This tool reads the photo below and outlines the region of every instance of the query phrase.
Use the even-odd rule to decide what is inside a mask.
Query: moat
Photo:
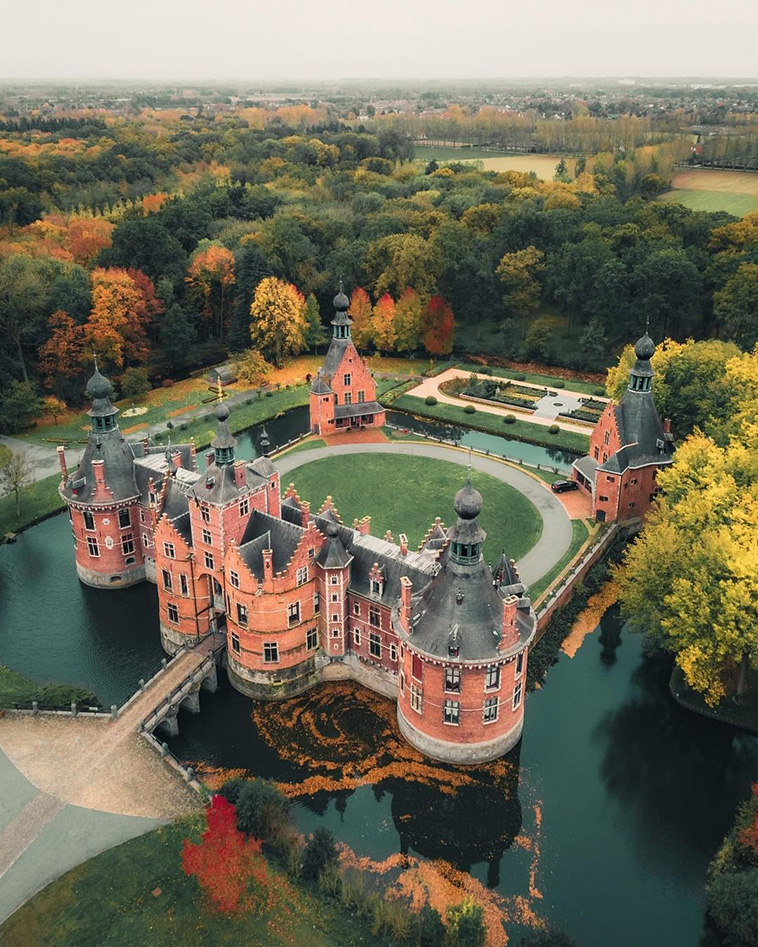
[[[401,741],[390,702],[348,684],[327,686],[282,704],[254,704],[223,683],[217,696],[203,696],[200,716],[180,715],[180,736],[169,743],[176,756],[199,765],[209,778],[242,771],[275,779],[295,801],[296,820],[304,831],[326,824],[355,854],[386,874],[398,852],[442,861],[435,869],[443,880],[461,885],[470,871],[474,896],[508,913],[511,943],[517,943],[521,928],[544,918],[570,935],[583,947],[615,945],[672,944],[690,947],[713,942],[705,932],[702,892],[706,867],[758,771],[758,739],[681,710],[668,695],[669,662],[645,653],[642,638],[624,629],[615,608],[610,608],[573,658],[562,656],[541,690],[529,695],[523,740],[514,752],[496,763],[474,768],[443,767],[421,757]],[[139,680],[157,668],[161,658],[153,586],[101,593],[75,580],[68,518],[60,515],[23,534],[15,545],[0,548],[0,661],[34,680],[75,682],[94,690],[107,703],[124,701]]]

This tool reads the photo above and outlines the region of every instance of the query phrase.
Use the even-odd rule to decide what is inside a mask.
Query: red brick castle
[[[77,572],[84,583],[103,588],[121,587],[146,579],[157,583],[161,642],[169,654],[215,630],[225,633],[228,677],[235,689],[256,699],[281,699],[296,695],[324,680],[351,679],[396,700],[399,725],[406,739],[429,757],[459,763],[477,763],[500,757],[516,744],[522,732],[527,654],[537,626],[530,600],[512,560],[503,556],[492,570],[483,559],[482,499],[469,480],[454,498],[455,524],[447,530],[437,518],[416,552],[409,549],[406,537],[372,537],[369,518],[344,524],[329,497],[316,513],[289,487],[282,496],[278,469],[267,456],[267,437],[261,437],[262,456],[251,462],[237,460],[225,404],[216,407],[217,430],[201,474],[192,444],[161,448],[146,441],[130,445],[119,431],[109,382],[96,370],[86,389],[92,399],[92,431],[78,470],[69,476],[60,447],[63,479],[59,490],[68,507],[75,539]],[[315,424],[334,422],[382,423],[373,381],[350,339],[346,297],[341,292],[336,299],[335,336],[311,395],[312,425],[314,398],[330,398]],[[337,411],[355,406],[366,414]]]

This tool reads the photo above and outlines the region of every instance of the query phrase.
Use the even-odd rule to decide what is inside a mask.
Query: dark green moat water
[[[447,768],[419,758],[398,737],[392,704],[349,684],[324,686],[299,699],[280,704],[253,704],[224,685],[216,696],[203,695],[201,715],[180,714],[181,735],[170,746],[180,758],[225,771],[241,770],[274,778],[295,798],[295,814],[303,831],[324,824],[373,867],[399,853],[444,860],[443,873],[460,883],[467,871],[478,881],[473,894],[507,912],[512,945],[534,919],[545,919],[569,933],[581,947],[693,946],[712,943],[705,934],[702,891],[705,868],[758,774],[758,740],[684,711],[667,695],[668,661],[646,655],[640,638],[622,629],[616,609],[610,609],[573,658],[564,657],[549,673],[545,688],[528,696],[524,737],[518,749],[503,761],[476,769]],[[61,515],[22,535],[15,545],[0,548],[0,661],[37,681],[78,682],[98,692],[106,703],[122,701],[160,662],[154,589],[147,585],[120,592],[95,592],[76,581],[67,517]]]

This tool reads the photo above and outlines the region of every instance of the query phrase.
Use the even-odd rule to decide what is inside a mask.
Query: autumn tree
[[[373,309],[372,318],[372,337],[377,350],[390,353],[394,348],[395,342],[395,303],[389,293],[385,293],[377,302]]]
[[[395,349],[400,352],[414,352],[420,344],[421,326],[423,307],[422,302],[413,288],[407,288],[401,295],[396,304],[394,321],[395,339]]]
[[[114,368],[122,368],[126,362],[136,363],[143,362],[149,354],[147,330],[152,318],[151,308],[144,292],[126,270],[117,268],[98,268],[92,271],[92,310],[84,329],[84,336],[89,346],[93,348]]]
[[[484,947],[486,936],[486,927],[484,921],[484,912],[482,906],[468,896],[458,905],[449,906],[447,912],[447,928],[445,942],[450,947]]]
[[[423,310],[421,324],[421,334],[424,347],[429,354],[438,356],[448,354],[452,351],[455,321],[452,309],[441,296],[435,295],[429,301]]]
[[[538,309],[540,300],[541,287],[539,278],[545,268],[545,253],[533,246],[529,246],[525,249],[505,254],[501,259],[496,272],[503,286],[502,300],[508,315],[523,318],[523,336],[526,336],[526,317]]]
[[[250,309],[251,321],[251,338],[254,346],[260,350],[266,360],[271,362],[279,368],[287,357],[300,351],[304,346],[306,327],[304,298],[295,286],[274,277],[270,277],[262,280],[257,286]]]
[[[254,349],[250,348],[241,353],[237,359],[236,364],[237,373],[240,380],[252,386],[257,386],[261,384],[267,374],[271,372],[271,367],[259,352]]]
[[[39,368],[44,378],[45,387],[52,391],[61,387],[61,383],[77,378],[80,374],[85,340],[83,327],[79,325],[64,311],[58,310],[49,317],[48,324],[51,333],[48,339],[39,349]]]
[[[738,344],[744,349],[751,349],[758,341],[758,263],[746,263],[740,265],[735,273],[725,284],[722,290],[714,294],[714,312],[721,322],[725,336]]]
[[[201,245],[191,258],[186,278],[187,285],[199,295],[203,302],[203,314],[215,328],[215,335],[219,340],[223,339],[228,306],[229,290],[235,283],[234,264],[234,256],[231,251],[217,243],[201,240]]]
[[[436,279],[440,272],[442,261],[435,244],[419,235],[410,233],[404,234],[397,233],[380,238],[369,245],[364,262],[365,268],[373,276],[374,292],[377,297],[390,293],[398,297],[407,286],[413,286],[420,295],[428,297],[436,290]]]
[[[350,331],[356,347],[367,348],[373,341],[373,330],[372,319],[373,311],[369,295],[363,288],[358,287],[351,293],[349,311],[353,324]]]
[[[73,217],[68,222],[67,230],[66,245],[76,263],[85,266],[91,265],[100,252],[106,248],[110,247],[112,242],[111,236],[115,225],[103,217],[93,217],[89,218]]]

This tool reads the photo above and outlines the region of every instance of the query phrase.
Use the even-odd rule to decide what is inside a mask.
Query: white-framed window
[[[287,608],[288,625],[292,626],[300,622],[300,602],[296,601],[288,605]]]
[[[308,549],[307,554],[309,558],[313,558],[315,555],[315,549],[316,548],[312,547]]]
[[[369,651],[372,656],[379,658],[381,658],[382,647],[381,643],[381,639],[379,635],[374,633],[370,633],[369,638]]]
[[[375,580],[371,579],[371,593],[378,596],[382,594],[382,585],[383,583],[379,580]]]
[[[400,673],[400,693],[404,695],[405,685],[405,679],[404,674]]]
[[[339,583],[339,576],[336,574],[332,574],[330,577],[330,584],[334,585],[338,585]]]
[[[515,678],[519,678],[522,674],[524,661],[524,653],[523,651],[518,654],[516,659]]]
[[[312,628],[307,631],[306,638],[306,650],[312,650],[316,649],[318,642],[318,637],[316,628]]]
[[[308,567],[306,566],[297,569],[296,576],[296,581],[298,586],[305,584],[308,580]]]
[[[460,702],[452,700],[446,699],[443,702],[443,723],[451,725],[460,725]]]
[[[604,443],[605,445],[609,445],[610,439],[610,433],[609,431],[605,431],[604,436]]]
[[[212,545],[212,537],[210,531],[203,529],[202,532],[202,542],[207,545]]]
[[[318,614],[320,611],[320,592],[315,592],[313,598],[314,614]]]
[[[412,683],[411,686],[410,701],[410,705],[413,710],[420,714],[423,712],[423,689],[420,687]]]
[[[334,603],[338,603],[339,601],[339,593],[334,592],[336,593],[332,593],[331,598],[331,602]]]
[[[379,608],[371,606],[369,609],[369,624],[377,628],[381,627],[380,614]]]
[[[175,548],[174,543],[164,542],[163,547],[164,555],[168,558],[175,559]]]
[[[210,523],[210,511],[208,507],[204,505],[200,506],[201,518],[204,523]]]
[[[353,611],[354,615],[359,616],[360,616],[361,612],[360,602],[354,602],[353,607]]]
[[[343,384],[348,387],[351,383],[351,374],[347,373],[343,375]]]
[[[350,392],[346,392],[344,396],[344,405],[348,405],[352,404],[352,396]]]
[[[356,627],[353,631],[354,644],[359,647],[361,643],[361,630]]]
[[[130,516],[130,512],[128,508],[123,508],[118,511],[119,528],[126,528],[131,525]]]
[[[522,692],[522,682],[519,681],[516,685],[513,696],[513,708],[514,712],[521,704]]]
[[[336,625],[332,627],[331,632],[331,636],[332,638],[336,638],[340,637],[340,626]]]
[[[96,537],[87,537],[88,554],[92,557],[99,557],[99,546],[98,541]]]
[[[146,523],[145,522],[145,514],[143,510],[139,510],[139,522],[142,524]]]
[[[365,392],[361,390],[357,392],[357,402],[360,403],[364,403],[365,401]]]
[[[485,699],[483,706],[483,723],[490,723],[495,721],[498,719],[499,709],[499,697],[493,697]]]
[[[212,554],[205,551],[204,558],[205,567],[209,569],[214,569],[214,558]]]
[[[189,595],[189,587],[188,576],[185,574],[179,574],[180,588],[180,592],[183,597]]]
[[[240,640],[238,635],[236,632],[232,632],[231,637],[231,642],[233,653],[240,654]]]
[[[239,503],[239,516],[245,516],[249,514],[250,507],[249,502],[249,497],[242,498]]]
[[[146,549],[152,545],[152,542],[150,538],[147,533],[143,533],[142,536],[143,545]]]
[[[397,646],[393,642],[390,646],[390,659],[393,663],[397,661]]]
[[[243,625],[247,625],[248,619],[247,607],[237,602],[237,619],[239,624]]]
[[[240,585],[239,575],[235,570],[230,570],[229,577],[232,587],[239,589]]]
[[[500,685],[501,670],[499,665],[491,665],[486,668],[485,679],[485,690],[495,690],[499,689]]]
[[[94,530],[95,528],[94,516],[89,510],[84,510],[82,516],[83,516],[84,526],[86,530]]]
[[[279,659],[278,646],[278,642],[270,642],[268,643],[264,643],[263,648],[263,657],[264,663],[278,663]]]
[[[179,616],[177,604],[171,603],[167,604],[167,615],[169,621],[175,624],[179,624]]]
[[[460,668],[452,667],[445,668],[444,690],[447,692],[459,693],[461,688],[461,677]]]
[[[332,613],[331,618],[332,623],[338,623],[340,620],[340,615],[336,613]]]
[[[122,550],[124,555],[132,555],[135,548],[133,535],[132,533],[122,534]]]
[[[171,591],[173,590],[173,580],[172,575],[170,571],[163,569],[162,572],[163,586],[164,590]]]

